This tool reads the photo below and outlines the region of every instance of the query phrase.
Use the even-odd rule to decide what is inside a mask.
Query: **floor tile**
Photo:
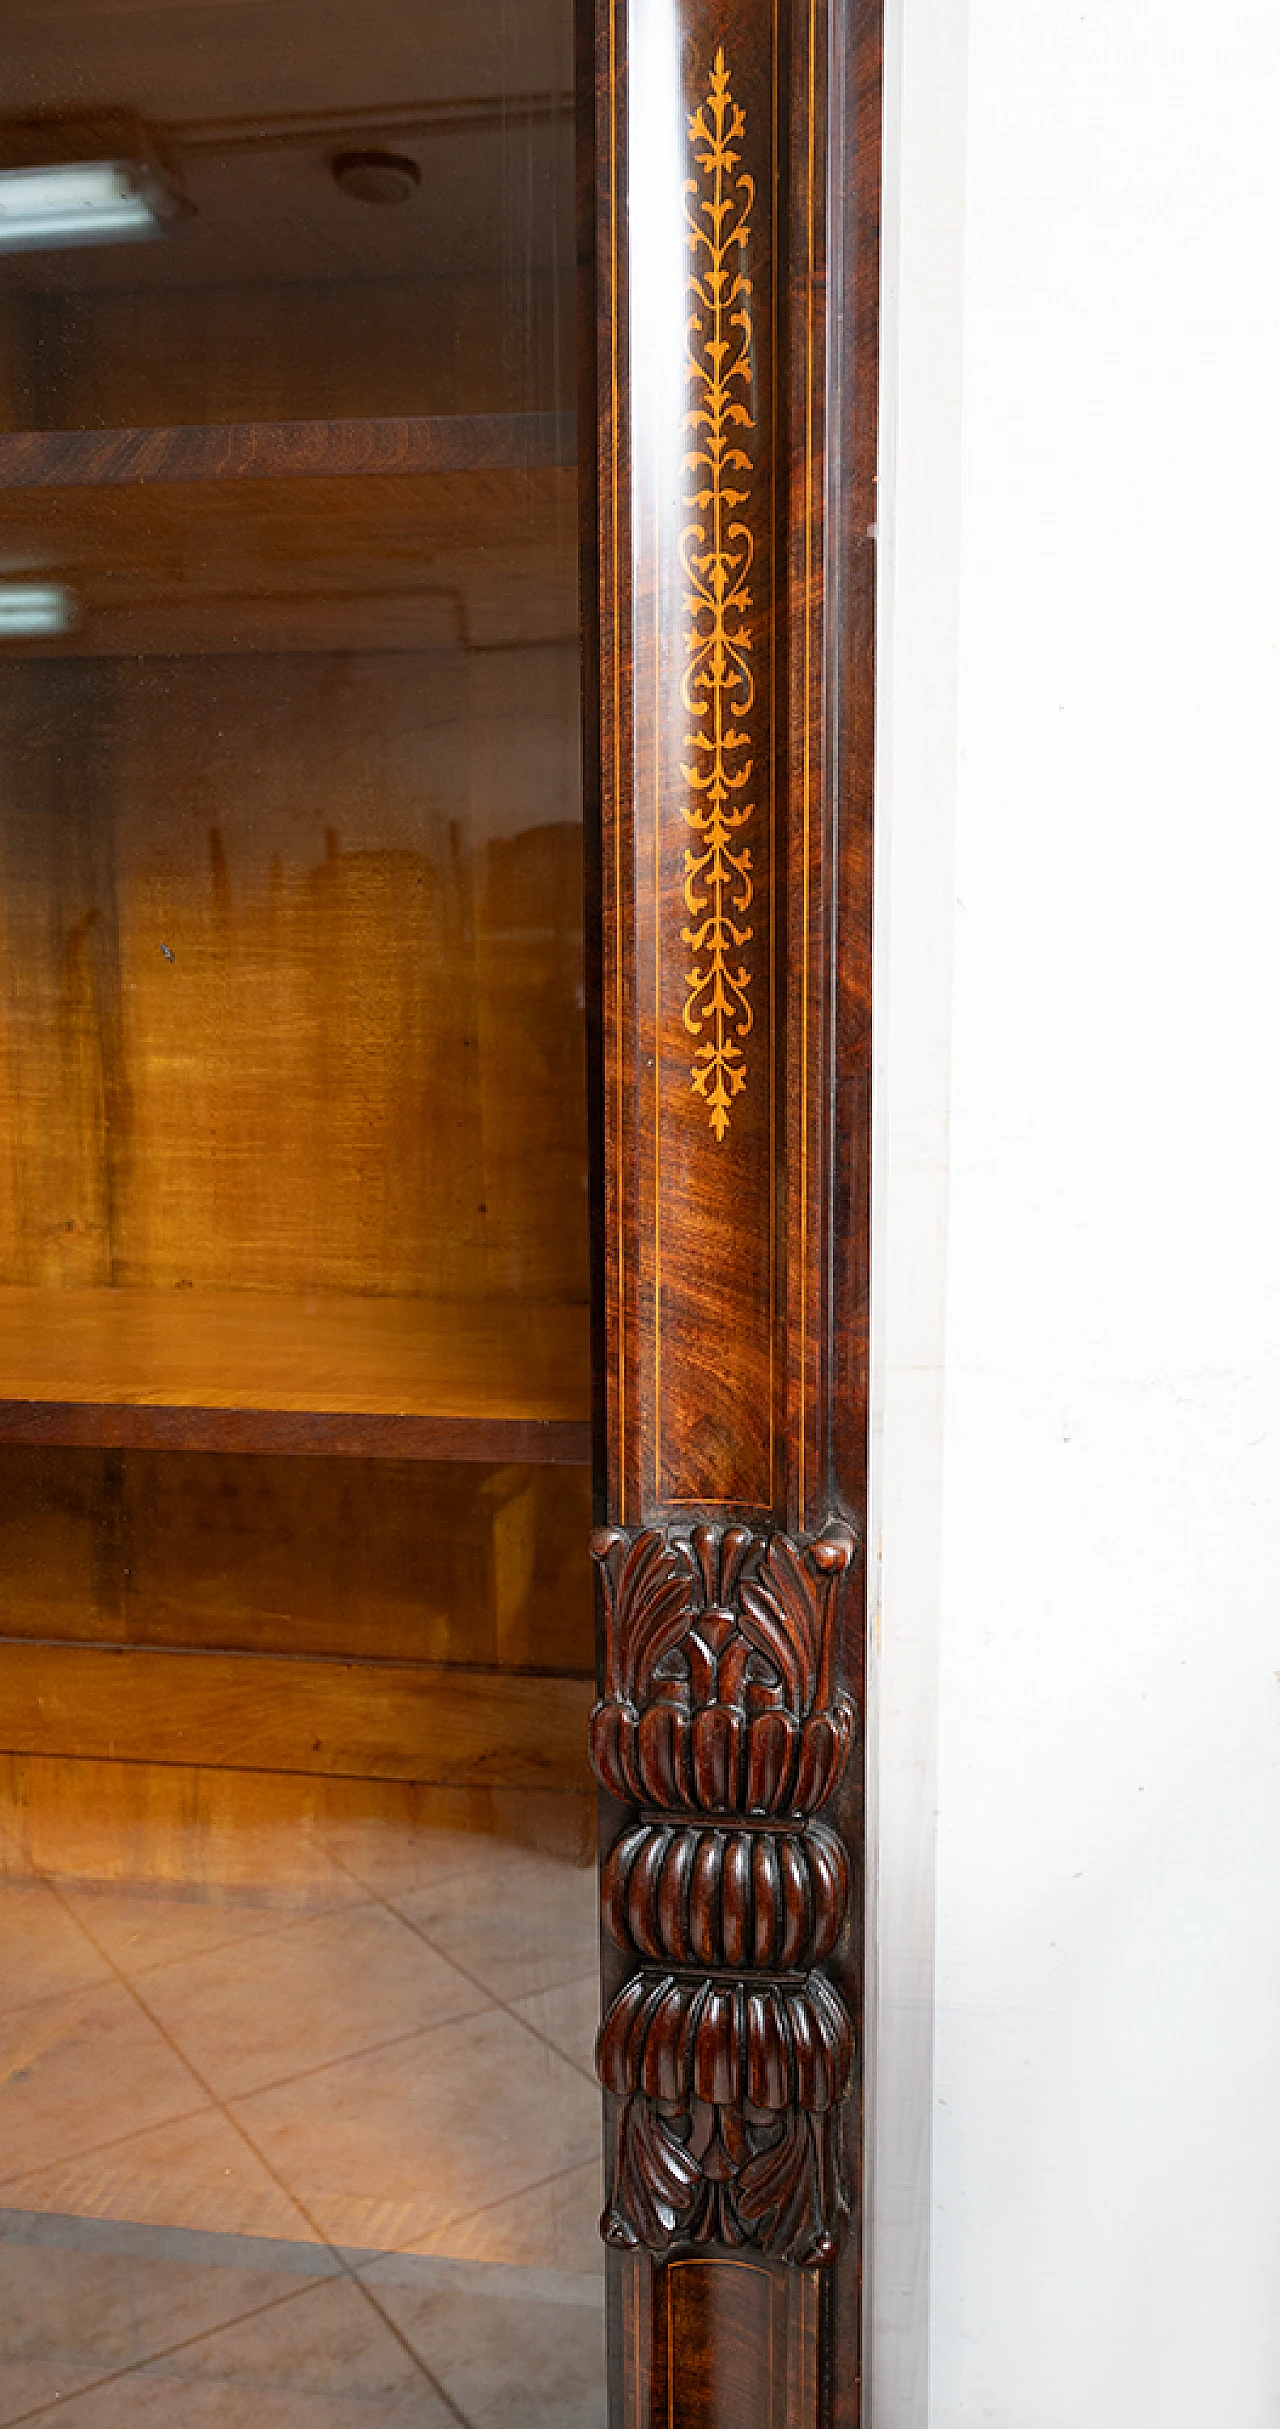
[[[218,2108],[126,2138],[78,2157],[31,2170],[5,2182],[0,2200],[6,2208],[81,2217],[154,2223],[175,2228],[314,2241],[315,2230]]]
[[[41,2000],[0,2021],[0,2183],[25,2170],[85,2152],[125,2134],[196,2109],[207,2099],[204,2091],[122,1985],[112,1980],[87,1991]]]
[[[6,2242],[0,2245],[0,2358],[7,2362],[49,2363],[95,2374],[136,2366],[189,2337],[203,2337],[231,2321],[304,2290],[307,2281],[266,2268],[212,2266],[102,2251]],[[324,2247],[315,2247],[318,2263]]]
[[[295,2296],[184,2347],[182,2353],[148,2366],[144,2374],[195,2382],[234,2380],[253,2387],[304,2394],[352,2396],[366,2403],[390,2403],[419,2389],[423,2377],[376,2307],[348,2276],[306,2286]]]
[[[347,2258],[360,2283],[373,2290],[381,2302],[387,2286],[399,2286],[415,2292],[444,2290],[488,2303],[506,2302],[552,2304],[587,2309],[601,2317],[606,2298],[603,2266],[590,2277],[559,2269],[507,2265],[448,2256],[398,2252]]]
[[[333,2243],[392,2249],[595,2156],[599,2143],[597,2095],[576,2070],[500,2011],[493,2011],[331,2067],[324,2074],[239,2099],[230,2105],[266,2159]]]
[[[513,2011],[595,2081],[594,2052],[600,2012],[600,1987],[598,1967],[593,1963],[591,1971],[571,1981],[512,2002]]]
[[[379,1894],[397,1896],[428,1888],[452,1875],[538,1850],[560,1861],[585,1865],[595,1861],[595,1799],[575,1793],[489,1789],[454,1790],[406,1787],[399,1783],[328,1782],[329,1807],[320,1836],[335,1858]]]
[[[411,2356],[318,2239],[395,2258],[401,2277],[366,2281],[477,2429],[603,2429],[599,2127],[590,2056],[596,2009],[596,1901],[581,1815],[547,1814],[532,1796],[510,1813],[487,1791],[445,1798],[396,1787],[168,1774],[78,1766],[17,1808],[0,1878],[0,2426],[38,2410],[86,2429],[458,2429]],[[105,1957],[137,1985],[157,2024],[102,1967]],[[206,2084],[227,2098],[255,2148],[210,2099]],[[16,1966],[29,2001],[5,2012]],[[56,1873],[64,1905],[37,1876]]]
[[[73,2429],[458,2429],[457,2417],[432,2392],[425,2382],[392,2401],[305,2393],[251,2386],[238,2379],[200,2383],[164,2375],[131,2373],[61,2403],[37,2416],[42,2422],[67,2421]]]
[[[50,2362],[6,2359],[0,2357],[0,2427],[24,2419],[40,2406],[55,2406],[62,2412],[64,2400],[101,2376],[96,2369],[73,2368]]]
[[[432,1891],[451,1880],[492,1862],[492,1837],[460,1828],[436,1827],[425,1829],[406,1823],[388,1824],[371,1817],[359,1817],[325,1827],[325,1845],[337,1863],[347,1869],[364,1892],[392,1898]]]
[[[486,1995],[424,1943],[413,1930],[381,1906],[371,1905],[289,1923],[267,1939],[257,1938],[147,1973],[140,1989],[168,2034],[221,2098],[246,2093],[393,2039],[479,2011],[487,2005]]]
[[[376,2307],[345,2277],[289,2294],[288,2298],[218,2330],[58,2408],[81,2429],[113,2429],[137,2422],[151,2429],[295,2429],[457,2429],[456,2421]]]
[[[0,2015],[45,1997],[89,1987],[110,1978],[110,1969],[50,1887],[37,1879],[0,1879]]]
[[[417,1925],[432,1944],[465,1969],[497,1997],[513,2001],[584,1975],[596,1965],[598,1944],[598,1896],[594,1871],[524,1851],[505,1849],[484,1865],[429,1890],[395,1900],[396,1910]]]
[[[254,1887],[165,1883],[122,1888],[69,1886],[61,1892],[75,1920],[130,1981],[160,1966],[224,1949],[237,1942],[272,1934],[313,1912],[328,1913],[365,1902],[357,1883],[327,1875],[296,1895],[276,1895]]]
[[[590,2277],[602,2274],[605,2254],[598,2227],[603,2201],[599,2150],[591,2161],[406,2241],[403,2248],[423,2254],[450,2256],[534,2270],[548,2268]]]
[[[447,2289],[419,2290],[384,2282],[374,2273],[380,2300],[474,2429],[606,2429],[606,2383],[603,2303],[596,2309],[556,2302],[492,2299]]]

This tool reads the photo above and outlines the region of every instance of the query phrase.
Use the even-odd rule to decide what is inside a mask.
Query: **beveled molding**
[[[817,1818],[839,1787],[855,1742],[856,1712],[833,1675],[838,1595],[856,1553],[852,1530],[836,1522],[807,1544],[740,1526],[697,1525],[686,1539],[667,1528],[600,1529],[592,1540],[606,1604],[605,1692],[591,1716],[591,1759],[603,1789],[635,1810],[603,1866],[603,1915],[612,1939],[636,1965],[612,2001],[597,2043],[598,2076],[616,2102],[603,2232],[612,2244],[666,2255],[685,2246],[753,2247],[801,2266],[832,2262],[850,2209],[841,2130],[854,2059],[854,2020],[822,1965],[840,1939],[849,1909],[850,1865],[842,1840]]]

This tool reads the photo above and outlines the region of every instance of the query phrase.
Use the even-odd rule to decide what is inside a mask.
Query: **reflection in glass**
[[[41,170],[49,208],[104,162],[151,212],[150,238],[38,228],[0,252],[0,1950],[0,2421],[65,2413],[77,2429],[118,2422],[598,2429],[604,2420],[592,1799],[582,1756],[592,1665],[574,377],[571,16],[568,0],[371,0],[215,0],[201,8],[11,0],[0,28],[0,199]]]

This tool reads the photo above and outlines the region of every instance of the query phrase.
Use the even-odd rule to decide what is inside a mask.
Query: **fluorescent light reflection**
[[[62,586],[8,584],[0,582],[0,639],[28,638],[59,635],[69,630],[74,622],[74,606],[70,595]]]
[[[680,33],[672,0],[641,0],[632,13],[628,84],[629,213],[633,224],[645,232],[630,264],[630,319],[633,419],[637,452],[643,458],[650,440],[656,444],[655,474],[661,511],[683,520],[687,439],[672,415],[672,400],[683,397],[686,385],[689,249],[685,202],[684,104],[682,94]]]
[[[138,238],[157,234],[163,222],[128,163],[107,161],[0,171],[0,251],[13,251]]]

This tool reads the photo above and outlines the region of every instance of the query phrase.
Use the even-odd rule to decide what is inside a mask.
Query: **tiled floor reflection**
[[[590,2061],[595,2008],[595,1897],[586,1800],[94,1765],[0,1762],[0,2425],[67,2415],[76,2429],[112,2426],[401,2429],[602,2429],[604,2416],[597,2103]]]

